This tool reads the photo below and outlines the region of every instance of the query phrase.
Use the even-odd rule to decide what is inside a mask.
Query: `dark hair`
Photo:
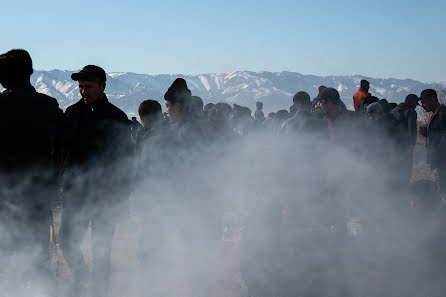
[[[232,112],[232,108],[228,103],[220,102],[215,104],[215,109],[219,112],[223,113],[224,115],[228,115]]]
[[[26,50],[22,49],[13,49],[4,54],[0,55],[0,83],[8,85],[13,85],[21,82],[29,78],[33,72],[32,60],[29,54]]]
[[[373,103],[377,102],[380,100],[377,97],[373,96],[369,96],[365,98],[364,99],[362,103],[364,105],[369,105]]]
[[[203,107],[204,112],[205,111],[206,112],[214,109],[215,108],[215,104],[213,103],[209,103],[207,104]]]
[[[437,100],[438,100],[437,93],[435,90],[431,89],[426,89],[422,91],[420,95],[420,99],[424,99],[426,97],[433,98]]]
[[[325,87],[327,86],[322,85],[318,87],[318,91],[319,93],[328,87]]]
[[[185,105],[189,103],[191,99],[190,100],[191,95],[191,91],[188,89],[186,81],[182,78],[177,78],[172,84],[167,91],[164,96],[164,99],[172,103],[180,103]]]
[[[202,110],[204,106],[203,101],[200,97],[196,96],[191,96],[190,98],[190,102],[189,107],[191,111]]]
[[[299,92],[297,92],[293,97],[293,102],[294,104],[303,105],[309,105],[311,104],[311,100],[309,95],[307,92],[301,91]]]
[[[332,88],[325,88],[321,93],[319,97],[319,101],[330,101],[335,104],[338,105],[342,105],[342,101],[341,101],[339,93],[336,89]]]
[[[257,103],[256,101],[256,108],[258,109],[262,109],[263,107],[263,102],[258,101]]]
[[[279,119],[280,120],[285,120],[289,118],[289,112],[286,110],[280,110],[276,112],[275,118]]]
[[[419,99],[417,95],[413,94],[408,94],[410,95],[407,95],[405,99],[405,103],[409,103],[409,104],[413,103],[417,103]]]
[[[138,112],[139,116],[142,117],[149,115],[156,114],[161,114],[161,106],[157,101],[153,100],[145,100],[139,105]]]
[[[360,83],[360,87],[363,88],[364,88],[370,85],[369,81],[365,80],[361,80]]]

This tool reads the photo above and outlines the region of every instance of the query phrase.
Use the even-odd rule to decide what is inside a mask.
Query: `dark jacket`
[[[426,144],[427,148],[427,160],[432,168],[437,168],[441,170],[446,170],[446,111],[446,106],[441,106],[437,112],[433,116],[428,127],[427,132],[427,140]]]
[[[0,94],[0,129],[3,140],[0,146],[0,172],[9,173],[13,171],[29,170],[33,167],[37,167],[49,169],[57,169],[58,162],[60,161],[60,152],[63,141],[65,124],[65,119],[62,111],[59,107],[56,99],[37,92],[31,85],[25,85],[12,89],[6,90]]]
[[[115,161],[120,153],[130,153],[131,147],[130,122],[124,112],[112,104],[106,98],[95,105],[86,105],[82,99],[66,109],[65,113],[69,126],[69,142],[65,151],[66,161],[68,166],[102,166],[111,161]]]
[[[63,181],[64,205],[69,208],[73,206],[81,206],[85,203],[96,203],[103,201],[114,203],[125,200],[129,195],[133,164],[125,158],[133,155],[134,151],[131,137],[130,122],[125,113],[105,99],[94,105],[87,105],[81,100],[66,109],[65,113],[69,124],[69,142],[65,150],[65,169]]]
[[[396,107],[391,112],[395,120],[395,136],[397,140],[398,144],[407,146],[412,145],[413,147],[416,143],[417,135],[417,114],[414,108],[403,102]]]
[[[319,118],[315,115],[307,111],[299,111],[293,116],[286,120],[282,125],[280,129],[280,134],[288,134],[305,133],[319,136],[324,139],[328,139],[328,129],[327,124],[324,120]]]

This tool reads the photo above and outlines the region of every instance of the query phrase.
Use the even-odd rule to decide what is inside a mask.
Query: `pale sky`
[[[446,41],[444,37],[446,26],[446,1],[412,1],[408,0],[380,1],[305,1],[250,1],[82,1],[17,1],[2,2],[2,15],[0,19],[1,37],[0,49],[2,53],[14,48],[23,48],[29,51],[34,61],[34,68],[40,70],[76,70],[88,64],[97,64],[109,72],[131,72],[153,74],[169,73],[178,74],[218,73],[239,70],[262,71],[295,71],[303,74],[326,75],[350,75],[355,74],[383,78],[410,78],[428,82],[446,82]]]

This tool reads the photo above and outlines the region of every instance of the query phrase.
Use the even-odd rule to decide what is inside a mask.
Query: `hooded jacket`
[[[413,146],[416,144],[417,134],[417,114],[414,108],[404,102],[395,107],[391,112],[395,120],[396,132],[396,136],[398,143],[402,145]]]

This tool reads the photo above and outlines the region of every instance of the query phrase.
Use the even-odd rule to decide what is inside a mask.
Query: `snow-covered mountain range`
[[[336,88],[340,93],[341,97],[348,107],[352,107],[352,96],[359,86],[360,80],[365,78],[370,81],[372,94],[380,98],[386,98],[390,102],[401,102],[408,93],[420,94],[424,88],[445,88],[440,84],[427,84],[410,79],[384,79],[365,77],[359,75],[349,76],[331,76],[323,77],[311,75],[304,75],[293,72],[262,72],[237,71],[228,73],[189,75],[172,75],[168,74],[154,75],[140,74],[125,72],[108,74],[106,93],[111,101],[130,115],[136,113],[140,102],[147,99],[156,99],[164,106],[163,95],[176,77],[182,77],[186,80],[189,88],[193,94],[201,97],[205,103],[225,101],[231,104],[235,103],[255,109],[255,101],[264,101],[264,110],[268,112],[280,109],[288,109],[291,104],[293,94],[302,90],[308,92],[313,99],[317,94],[317,90],[320,85]],[[80,99],[78,91],[77,82],[71,80],[70,76],[73,71],[51,70],[53,71],[35,71],[32,76],[31,81],[38,91],[50,95],[59,101],[60,107],[64,109]]]

